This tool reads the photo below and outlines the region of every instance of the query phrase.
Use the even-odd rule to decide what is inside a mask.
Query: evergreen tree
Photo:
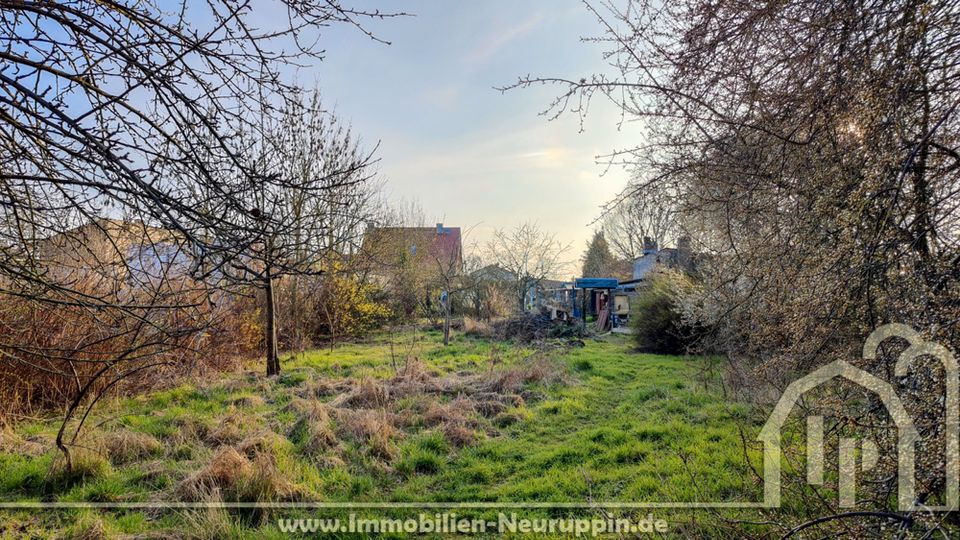
[[[589,243],[583,258],[582,277],[608,277],[613,276],[616,272],[617,262],[611,251],[602,231],[596,231],[593,237]]]

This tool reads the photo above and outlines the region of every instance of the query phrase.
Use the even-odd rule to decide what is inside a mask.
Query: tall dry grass
[[[5,390],[0,405],[0,424],[53,411],[65,411],[79,400],[84,403],[106,393],[136,393],[170,384],[182,375],[235,367],[238,358],[256,346],[259,333],[243,298],[235,299],[194,286],[167,287],[166,291],[120,289],[104,294],[102,280],[91,280],[84,292],[96,301],[83,306],[67,297],[48,296],[38,300],[27,295],[0,294],[0,386]]]

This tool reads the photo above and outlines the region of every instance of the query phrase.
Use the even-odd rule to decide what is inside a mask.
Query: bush
[[[377,288],[363,282],[346,269],[338,265],[332,265],[329,273],[319,278],[320,282],[313,292],[317,327],[316,331],[317,337],[333,340],[343,337],[354,337],[362,335],[386,322],[390,315],[390,311],[387,306],[377,301]]]
[[[653,277],[639,293],[638,297],[633,301],[632,318],[636,343],[639,349],[644,352],[659,354],[685,354],[695,340],[697,331],[685,322],[679,309],[679,302],[687,292],[692,290],[693,284],[686,275],[676,272],[664,272]]]

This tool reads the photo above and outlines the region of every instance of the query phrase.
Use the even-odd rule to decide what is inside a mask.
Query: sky
[[[627,183],[628,171],[596,162],[596,156],[639,144],[639,129],[631,124],[619,126],[620,116],[612,106],[597,100],[581,129],[579,118],[571,113],[553,121],[540,114],[561,89],[553,87],[496,91],[526,74],[580,79],[606,69],[600,45],[581,42],[581,38],[600,35],[599,24],[578,0],[486,0],[482,1],[408,0],[376,4],[379,8],[408,12],[414,16],[375,22],[365,26],[391,45],[379,43],[348,27],[332,27],[323,32],[324,60],[296,74],[301,84],[320,86],[326,104],[351,123],[369,148],[379,142],[380,170],[392,198],[418,201],[430,224],[441,221],[447,226],[459,226],[466,232],[465,245],[483,246],[495,228],[508,228],[531,220],[572,246],[566,258],[573,262],[581,256],[603,203],[614,197]]]

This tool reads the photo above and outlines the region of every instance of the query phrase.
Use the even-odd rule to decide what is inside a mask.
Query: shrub
[[[633,303],[632,324],[635,331],[636,344],[641,351],[659,354],[684,354],[695,339],[696,330],[686,323],[679,308],[679,303],[685,294],[692,290],[693,284],[686,275],[676,272],[665,272],[656,275],[647,283]]]
[[[0,386],[6,391],[0,403],[0,423],[50,410],[61,410],[77,397],[78,388],[89,385],[87,394],[91,397],[108,390],[114,394],[130,395],[170,385],[180,376],[209,371],[220,371],[235,367],[237,358],[252,350],[244,300],[219,295],[213,291],[172,281],[168,287],[186,289],[174,299],[182,305],[133,312],[111,305],[95,310],[83,307],[5,295],[0,303],[0,324],[4,328],[5,354],[0,357]],[[119,304],[156,301],[144,290],[117,285],[120,292],[105,293],[105,285],[91,278],[71,286],[91,297],[105,297]],[[147,319],[151,331],[131,331]],[[107,363],[122,358],[111,370],[101,371]],[[125,374],[118,384],[110,381],[121,373]]]
[[[357,337],[383,324],[390,317],[390,311],[387,306],[377,300],[377,289],[371,285],[361,281],[340,264],[334,264],[328,269],[328,273],[321,277],[316,289],[312,291],[318,336],[334,340],[343,337]]]

